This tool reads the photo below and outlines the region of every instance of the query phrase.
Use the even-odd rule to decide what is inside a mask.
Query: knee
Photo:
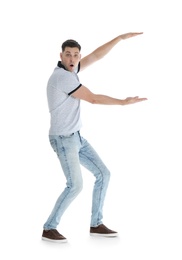
[[[78,180],[77,182],[73,182],[70,188],[73,194],[74,192],[75,196],[77,195],[82,191],[83,187],[83,182],[81,179],[78,183]]]
[[[109,170],[107,169],[106,169],[103,176],[105,177],[102,177],[108,181],[110,180],[110,176],[111,174]]]
[[[111,175],[109,170],[106,168],[105,168],[101,171],[100,172],[97,176],[96,174],[96,178],[99,183],[100,182],[108,183],[110,179],[110,175]]]

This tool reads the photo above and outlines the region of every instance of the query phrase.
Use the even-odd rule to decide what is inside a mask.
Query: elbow
[[[91,95],[87,101],[92,104],[98,104],[99,103],[98,100],[97,95],[92,95],[92,97]]]
[[[92,104],[96,104],[96,100],[95,99],[91,99],[89,102]]]
[[[89,102],[92,104],[99,104],[99,103],[96,97],[93,97],[92,100],[91,98]]]
[[[96,100],[94,99],[92,99],[87,101],[91,104],[97,104]]]

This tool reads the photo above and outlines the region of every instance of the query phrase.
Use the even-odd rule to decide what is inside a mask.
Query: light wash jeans
[[[103,214],[103,206],[106,193],[109,182],[110,176],[110,172],[90,144],[81,136],[79,131],[68,136],[58,136],[50,135],[49,137],[51,145],[53,149],[56,153],[60,161],[64,174],[66,178],[66,186],[65,188],[58,198],[52,211],[46,222],[43,227],[45,229],[56,229],[56,228],[60,222],[62,216],[65,211],[70,204],[77,196],[81,192],[83,185],[81,169],[80,164],[90,171],[95,177],[95,181],[93,189],[92,200],[91,220],[90,225],[91,227],[95,227],[102,224]]]

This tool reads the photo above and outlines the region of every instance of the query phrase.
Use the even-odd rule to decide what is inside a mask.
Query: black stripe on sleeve
[[[80,88],[82,85],[81,83],[77,88],[72,91],[67,94],[70,95]]]

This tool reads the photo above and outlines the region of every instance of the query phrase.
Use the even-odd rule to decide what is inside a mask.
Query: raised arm
[[[91,92],[88,88],[82,85],[81,87],[72,94],[72,96],[79,99],[84,100],[88,102],[93,104],[108,105],[127,105],[136,103],[147,100],[147,98],[139,98],[138,96],[132,97],[128,97],[124,99],[119,99],[104,95],[100,94],[95,94]]]
[[[80,63],[81,65],[80,70],[83,70],[90,65],[99,60],[103,58],[116,44],[122,40],[123,40],[139,35],[144,33],[142,32],[138,32],[140,33],[134,32],[136,33],[129,32],[131,33],[126,33],[118,36],[106,43],[94,50],[93,52],[86,56],[81,59]]]

